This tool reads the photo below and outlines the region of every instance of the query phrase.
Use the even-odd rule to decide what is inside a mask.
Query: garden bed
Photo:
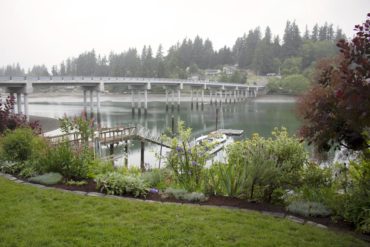
[[[353,224],[340,220],[335,222],[329,217],[307,217],[289,212],[282,206],[259,202],[249,202],[248,200],[224,196],[209,196],[206,202],[191,202],[177,199],[173,197],[164,198],[158,193],[149,192],[146,198],[136,198],[138,199],[162,202],[169,202],[183,204],[183,203],[190,204],[213,206],[228,208],[252,210],[279,217],[284,217],[288,215],[292,215],[303,219],[307,222],[309,221],[317,223],[339,232],[345,232],[356,235],[358,237],[366,241],[370,242],[370,235],[359,234],[354,231],[355,228]],[[66,190],[88,192],[100,192],[97,188],[96,182],[92,179],[86,180],[87,184],[81,185],[68,185],[64,183],[48,186]],[[134,198],[132,195],[124,195],[123,198]]]

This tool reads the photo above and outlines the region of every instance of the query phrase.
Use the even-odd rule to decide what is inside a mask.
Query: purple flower
[[[195,161],[192,161],[192,165],[195,166],[199,164]]]
[[[182,152],[184,150],[179,146],[177,146],[176,149],[178,152]]]
[[[160,191],[158,189],[152,188],[150,189],[150,193],[157,193]]]

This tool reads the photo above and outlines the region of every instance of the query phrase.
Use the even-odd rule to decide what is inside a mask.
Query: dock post
[[[113,143],[109,145],[109,154],[112,155],[114,154],[114,143]]]
[[[145,171],[145,165],[144,161],[145,162],[144,158],[145,148],[145,143],[142,139],[141,144],[141,164],[140,162],[141,171]]]
[[[178,92],[178,99],[177,106],[177,110],[180,111],[181,96],[181,91],[179,87]]]
[[[128,167],[128,142],[129,141],[125,140],[124,153],[125,153],[124,162],[125,167]]]
[[[172,115],[171,118],[171,125],[172,135],[174,138],[175,134],[175,126],[174,115]]]
[[[17,100],[16,98],[17,102],[17,110],[18,114],[21,114],[22,113],[21,104],[22,100],[21,97],[21,93],[17,93]]]

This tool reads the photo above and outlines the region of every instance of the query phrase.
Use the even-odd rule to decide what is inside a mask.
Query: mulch
[[[253,202],[243,199],[236,198],[224,196],[209,196],[208,200],[204,202],[194,202],[194,203],[182,200],[177,199],[172,197],[166,198],[161,197],[161,195],[157,193],[149,193],[144,200],[158,201],[163,202],[172,202],[182,204],[182,203],[191,204],[214,206],[235,208],[253,210],[253,211],[264,212],[276,213],[284,215],[292,215],[300,218],[306,221],[310,221],[327,226],[329,228],[338,232],[344,232],[349,233],[363,240],[370,242],[370,235],[366,235],[355,232],[355,226],[349,223],[342,220],[333,221],[331,217],[307,217],[289,212],[287,212],[283,206],[266,203],[258,202]],[[58,188],[66,190],[76,191],[91,192],[101,192],[97,189],[96,182],[92,179],[88,179],[87,184],[81,185],[69,185],[62,183],[57,184],[52,186]],[[125,197],[132,198],[132,196],[128,195],[126,196],[122,196]]]

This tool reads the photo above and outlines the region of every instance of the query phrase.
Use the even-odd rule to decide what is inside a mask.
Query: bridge
[[[168,111],[169,103],[169,93],[172,97],[171,104],[173,110],[175,102],[175,93],[177,98],[177,108],[180,109],[181,93],[184,88],[190,89],[192,108],[194,103],[200,104],[202,109],[205,101],[204,96],[205,92],[209,93],[210,103],[221,104],[221,102],[239,102],[244,101],[250,97],[256,97],[260,91],[265,88],[262,86],[230,83],[224,82],[214,82],[202,80],[189,80],[162,78],[144,78],[122,77],[94,77],[72,76],[28,77],[18,77],[0,76],[0,86],[16,100],[18,114],[24,114],[29,120],[29,108],[28,97],[33,91],[34,87],[43,86],[80,86],[83,90],[83,104],[86,111],[88,105],[87,94],[89,91],[89,101],[90,111],[93,112],[94,100],[93,94],[95,93],[96,97],[96,104],[98,115],[101,109],[100,100],[101,92],[105,92],[105,85],[126,85],[131,92],[131,103],[133,115],[137,104],[137,112],[141,115],[142,101],[145,115],[147,113],[148,105],[148,93],[155,87],[164,89],[166,100],[166,108]],[[22,111],[22,95],[24,108]]]

